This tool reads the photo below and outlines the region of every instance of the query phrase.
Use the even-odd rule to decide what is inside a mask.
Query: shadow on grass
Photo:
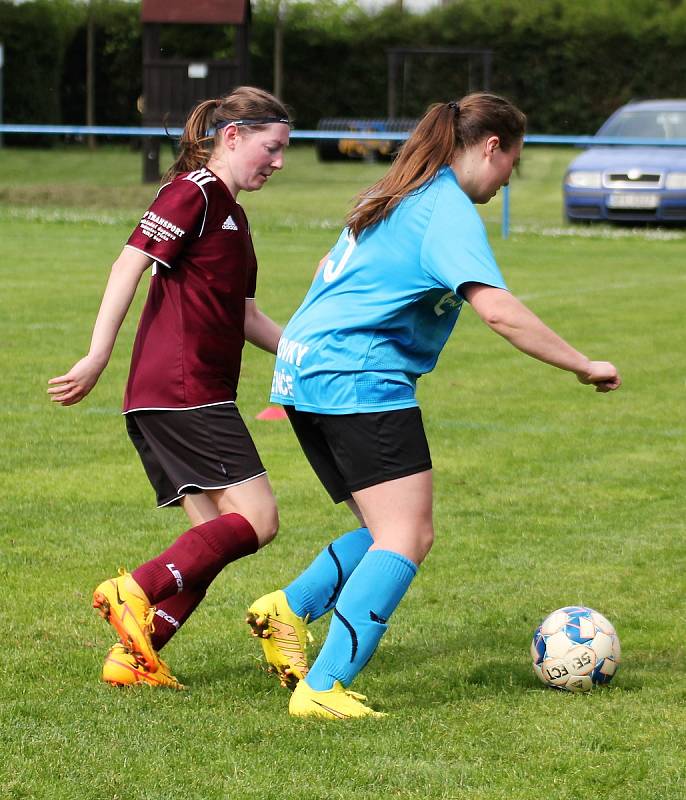
[[[431,705],[473,696],[475,691],[482,696],[509,695],[523,695],[536,690],[548,692],[534,674],[528,658],[518,660],[505,653],[502,658],[482,656],[476,642],[470,646],[462,639],[452,642],[444,640],[436,647],[396,643],[380,649],[353,687],[363,691],[376,681],[389,685],[394,693],[399,692],[406,697],[402,702],[409,707],[425,705],[417,698],[425,696]],[[181,649],[174,660],[180,677],[198,688],[215,688],[230,683],[235,687],[237,694],[268,695],[282,691],[275,676],[267,674],[265,662],[257,652],[246,657],[243,645],[203,658],[188,653],[183,670]],[[620,667],[619,678],[607,687],[600,687],[598,691],[639,692],[646,688],[642,673],[636,670],[626,671]],[[309,650],[310,664],[315,660],[319,647]],[[209,640],[199,649],[208,654],[212,648]],[[659,668],[654,659],[650,666],[651,672]]]
[[[536,677],[528,660],[487,658],[479,659],[478,664],[459,662],[464,655],[457,643],[452,650],[442,647],[435,650],[425,647],[420,657],[415,648],[398,645],[384,652],[378,662],[374,661],[370,667],[377,675],[386,675],[393,686],[395,700],[407,707],[453,703],[457,700],[471,698],[476,694],[491,697],[509,695],[513,697],[526,695],[534,691],[558,694],[546,688]],[[607,686],[597,688],[593,692],[605,695],[609,692],[635,693],[643,691],[646,687],[641,674],[634,671],[622,671],[621,666],[617,679]],[[403,673],[408,677],[403,681]]]
[[[256,659],[249,659],[239,662],[237,656],[233,655],[225,661],[212,660],[201,664],[188,662],[184,675],[187,681],[197,688],[224,686],[228,684],[234,685],[242,694],[245,690],[250,693],[269,694],[275,689],[280,688],[276,677],[267,673],[266,665]],[[180,666],[178,672],[182,671]]]

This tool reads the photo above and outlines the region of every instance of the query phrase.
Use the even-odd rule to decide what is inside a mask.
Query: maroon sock
[[[258,541],[254,529],[244,517],[238,514],[226,514],[190,529],[184,533],[166,550],[157,557],[142,565],[132,572],[133,579],[141,586],[152,606],[188,588],[206,588],[227,564],[257,551]]]
[[[154,620],[154,629],[151,635],[151,641],[154,649],[159,652],[179,629],[203,599],[206,593],[205,586],[193,589],[186,589],[182,592],[159,602]]]

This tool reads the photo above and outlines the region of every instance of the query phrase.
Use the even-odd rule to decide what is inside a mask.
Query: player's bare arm
[[[245,319],[244,330],[246,340],[252,344],[268,352],[275,354],[281,334],[282,328],[268,316],[260,311],[253,299],[247,299],[245,306]]]
[[[326,263],[329,257],[330,257],[331,251],[328,251],[322,258],[319,262],[317,267],[313,276],[313,281],[319,273]]]
[[[574,373],[581,383],[594,385],[599,392],[607,392],[620,388],[621,379],[614,365],[605,361],[592,361],[575,349],[545,324],[517,298],[505,290],[480,284],[470,284],[462,288],[464,295],[479,317],[493,330],[521,351],[541,361]]]
[[[152,263],[150,258],[142,252],[126,246],[113,264],[94,327],[88,354],[73,365],[71,369],[63,375],[54,377],[48,381],[49,387],[47,391],[53,401],[66,406],[78,403],[91,391],[108,362],[119,330],[129,308],[143,273]]]

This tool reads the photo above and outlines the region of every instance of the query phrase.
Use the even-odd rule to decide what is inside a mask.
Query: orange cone
[[[286,419],[287,415],[285,411],[282,407],[271,406],[265,409],[255,416],[257,420],[275,420]]]

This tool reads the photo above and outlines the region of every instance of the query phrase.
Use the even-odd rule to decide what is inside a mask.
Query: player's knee
[[[434,533],[433,526],[428,526],[419,531],[416,543],[418,562],[416,563],[421,563],[426,557],[430,551],[434,541]]]
[[[273,504],[271,507],[260,509],[259,513],[255,515],[254,521],[252,521],[253,527],[257,536],[258,542],[260,548],[272,541],[276,537],[279,527],[279,518],[276,504]]]
[[[279,518],[276,503],[273,497],[262,497],[259,503],[253,503],[238,504],[222,496],[217,504],[220,514],[238,514],[248,521],[255,532],[258,542],[258,547],[260,548],[272,541],[278,532],[279,524]]]
[[[427,524],[417,525],[399,532],[398,530],[373,533],[375,548],[397,552],[412,560],[415,564],[420,564],[426,557],[432,546],[434,537],[433,526],[429,523]]]

